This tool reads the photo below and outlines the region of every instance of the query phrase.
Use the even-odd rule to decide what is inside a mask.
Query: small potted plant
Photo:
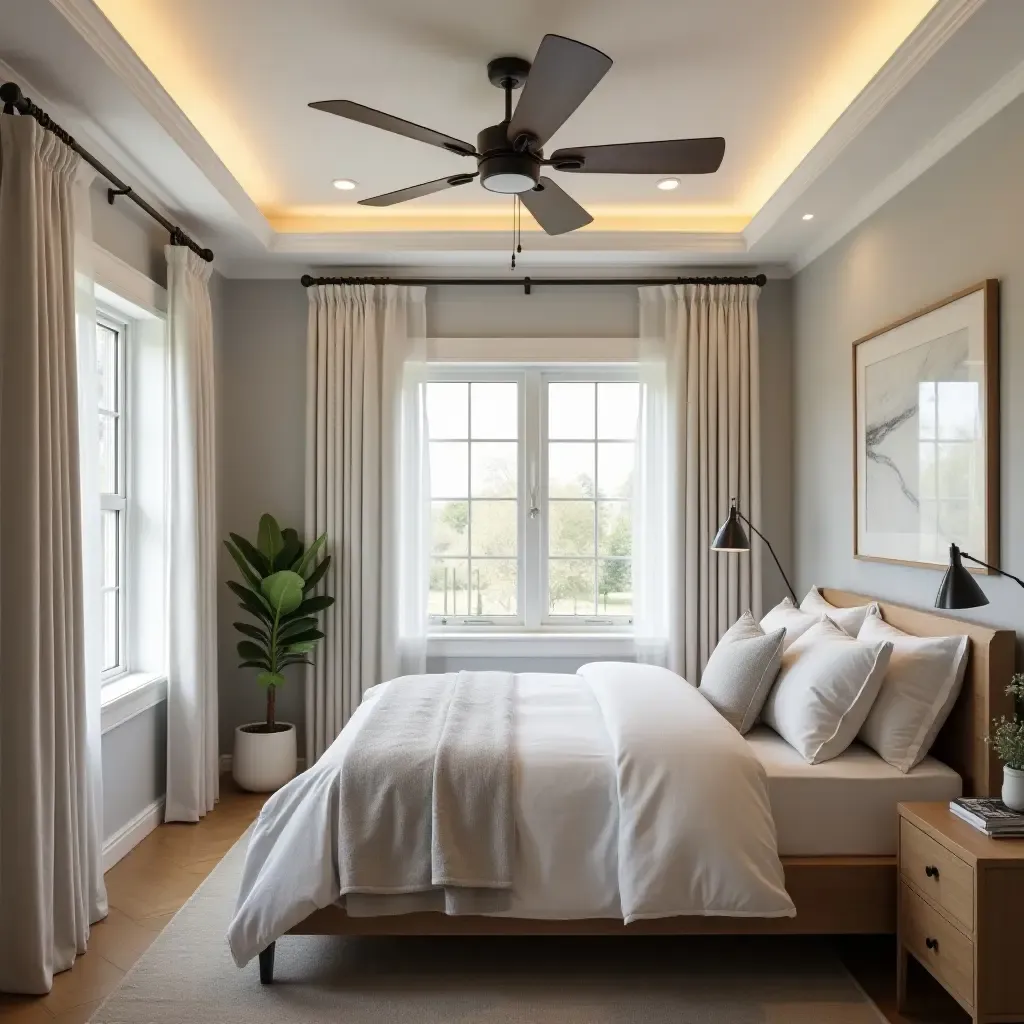
[[[990,740],[991,745],[1003,765],[1002,801],[1011,810],[1024,812],[1024,720],[1015,712],[1011,720],[1003,716],[993,723],[993,730]],[[1024,674],[1016,674],[1005,691],[1014,698],[1018,708],[1024,699]]]
[[[241,788],[259,793],[277,789],[296,774],[296,730],[294,724],[275,720],[276,690],[287,682],[284,671],[292,666],[312,664],[309,656],[324,635],[318,628],[317,614],[334,604],[333,597],[312,594],[331,563],[329,554],[318,561],[327,534],[320,535],[307,549],[294,529],[281,529],[273,516],[266,514],[260,518],[256,545],[233,532],[225,545],[242,574],[243,582],[229,581],[227,585],[239,599],[241,608],[255,621],[233,623],[244,638],[237,645],[242,667],[259,670],[255,681],[266,688],[266,720],[236,727],[233,757],[233,776]]]

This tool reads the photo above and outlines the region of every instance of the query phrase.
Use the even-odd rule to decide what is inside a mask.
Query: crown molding
[[[49,0],[91,48],[126,86],[131,93],[221,194],[245,225],[264,246],[268,246],[275,233],[265,217],[209,144],[142,61],[92,0]]]
[[[847,215],[826,230],[801,252],[793,262],[794,273],[798,272],[828,250],[949,153],[974,132],[1017,98],[1024,93],[1024,63],[1023,61],[953,120],[938,134],[877,186],[851,207]]]
[[[758,211],[743,231],[748,247],[753,247],[785,215],[807,190],[840,156],[845,149],[902,90],[936,53],[983,4],[986,0],[939,0],[936,4],[788,177]]]

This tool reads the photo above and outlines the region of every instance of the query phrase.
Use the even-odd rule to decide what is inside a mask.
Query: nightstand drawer
[[[974,1004],[974,948],[972,942],[904,882],[900,886],[900,934],[902,943],[950,992],[969,1005]]]
[[[902,877],[960,922],[969,935],[973,933],[975,901],[973,868],[905,819],[900,820],[900,872]]]

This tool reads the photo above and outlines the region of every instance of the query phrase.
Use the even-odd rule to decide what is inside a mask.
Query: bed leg
[[[274,969],[275,949],[276,943],[271,942],[270,945],[259,953],[259,971],[261,984],[268,985],[273,983]]]

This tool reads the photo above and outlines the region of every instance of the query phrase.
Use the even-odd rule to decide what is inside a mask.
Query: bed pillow
[[[893,650],[878,696],[859,734],[859,738],[890,764],[906,773],[925,758],[961,691],[968,659],[969,641],[968,636],[922,637],[912,636],[887,623],[877,614],[868,614],[857,638],[866,643],[891,642]]]
[[[820,615],[814,615],[800,610],[788,596],[768,612],[760,621],[760,627],[766,633],[774,631],[779,628],[785,628],[784,651],[820,619]]]
[[[784,651],[780,673],[763,709],[763,719],[811,764],[817,764],[839,755],[853,742],[863,725],[878,694],[892,651],[892,642],[864,643],[851,637],[826,615]]]
[[[756,722],[781,665],[785,628],[780,628],[767,635],[754,619],[751,612],[747,610],[722,637],[711,655],[701,678],[700,693],[742,734],[747,733]]]
[[[818,587],[812,587],[799,606],[801,610],[818,617],[823,614],[827,615],[852,637],[856,638],[869,612],[880,614],[879,607],[875,601],[861,606],[842,608],[830,604],[823,596]]]

